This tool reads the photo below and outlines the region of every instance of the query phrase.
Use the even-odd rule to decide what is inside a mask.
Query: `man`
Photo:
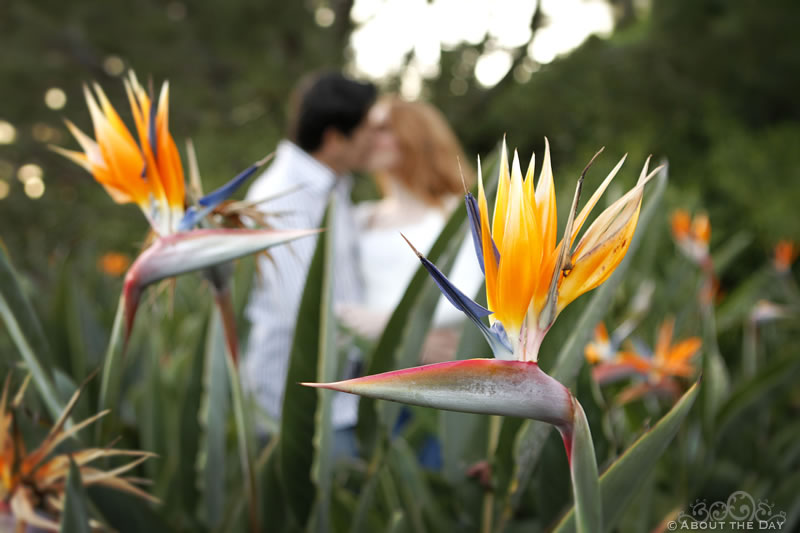
[[[280,141],[272,164],[253,184],[247,194],[248,200],[259,200],[279,194],[278,198],[263,206],[264,211],[279,212],[273,223],[273,227],[290,229],[319,227],[330,195],[336,198],[333,270],[334,303],[360,301],[363,297],[363,283],[359,270],[357,237],[350,198],[352,183],[351,171],[362,168],[372,147],[373,129],[366,117],[376,97],[376,88],[371,84],[360,83],[335,73],[327,73],[304,80],[295,92],[290,117],[289,140]],[[261,407],[275,420],[280,420],[286,376],[299,305],[317,238],[307,238],[270,250],[271,259],[259,258],[259,277],[255,282],[246,313],[252,325],[242,371],[244,386],[254,394]],[[338,429],[355,425],[357,406],[354,395],[337,395],[334,400],[333,426]]]

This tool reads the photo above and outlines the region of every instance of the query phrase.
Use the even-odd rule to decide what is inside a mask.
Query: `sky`
[[[350,39],[354,55],[352,67],[355,72],[376,80],[398,73],[402,68],[404,57],[414,51],[408,70],[403,74],[401,91],[405,97],[414,98],[419,95],[422,79],[438,75],[440,50],[454,47],[462,43],[478,44],[488,34],[489,42],[486,53],[475,60],[474,72],[478,83],[486,87],[494,86],[507,72],[512,62],[509,51],[527,43],[531,37],[529,24],[536,2],[521,0],[367,0],[356,0],[351,14],[357,28]],[[528,48],[529,61],[527,76],[531,74],[538,64],[544,64],[578,46],[591,34],[609,35],[613,28],[613,17],[609,6],[604,0],[541,0],[545,21]],[[316,19],[322,25],[331,24],[330,13],[326,13]]]

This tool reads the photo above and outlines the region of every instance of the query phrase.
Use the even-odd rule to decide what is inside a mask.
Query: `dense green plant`
[[[399,407],[387,402],[363,401],[358,428],[361,455],[346,462],[330,458],[330,402],[326,393],[299,387],[297,382],[330,380],[336,365],[335,320],[330,305],[330,228],[319,239],[300,310],[282,420],[269,444],[259,451],[253,427],[260,419],[257,407],[241,396],[229,365],[220,319],[194,277],[179,278],[173,293],[155,294],[145,301],[125,356],[115,359],[119,376],[118,400],[109,405],[114,410],[100,431],[82,431],[70,448],[104,444],[118,436],[117,447],[152,451],[159,456],[139,467],[139,474],[153,482],[147,490],[162,501],[157,506],[101,487],[90,487],[86,506],[74,473],[66,487],[68,511],[62,515],[65,524],[85,523],[87,513],[119,531],[305,531],[501,531],[572,530],[569,471],[554,431],[540,422],[411,408],[411,422],[398,425]],[[667,216],[660,201],[666,184],[662,181],[646,198],[639,229],[624,262],[603,287],[565,311],[542,346],[542,367],[569,387],[584,405],[601,474],[599,487],[605,530],[649,530],[688,507],[697,498],[722,501],[737,489],[771,501],[787,515],[786,529],[797,523],[800,511],[794,497],[798,489],[797,396],[791,385],[800,371],[800,364],[792,350],[800,332],[788,316],[796,316],[798,301],[791,270],[779,274],[770,262],[714,305],[699,298],[707,274],[676,252],[665,231]],[[80,381],[107,361],[105,345],[117,346],[119,339],[109,338],[119,285],[114,279],[75,275],[95,266],[92,258],[65,258],[51,265],[59,280],[55,291],[43,291],[24,273],[15,272],[4,252],[0,258],[0,315],[3,319],[3,365],[17,383],[29,372],[35,389],[24,396],[28,416],[54,420]],[[582,354],[599,320],[611,325],[621,321],[640,284],[647,279],[656,283],[651,306],[632,336],[649,340],[664,314],[676,314],[679,331],[703,336],[703,381],[678,401],[652,398],[619,406],[613,401],[619,386],[597,390]],[[414,365],[439,293],[421,266],[381,337],[366,357],[369,372]],[[457,209],[428,256],[446,272],[466,231],[466,213]],[[735,265],[742,239],[715,224],[714,266],[719,277]],[[253,269],[252,260],[243,260],[236,269],[234,303],[239,324]],[[73,414],[77,421],[98,411],[101,384],[92,379]],[[484,339],[468,324],[462,335],[459,359],[487,352]],[[780,304],[783,314],[768,321],[752,313],[761,297]],[[418,462],[433,438],[441,447],[441,466],[431,469]]]

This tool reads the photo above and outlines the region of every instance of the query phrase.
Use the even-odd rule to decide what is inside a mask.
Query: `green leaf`
[[[290,355],[279,437],[279,472],[288,508],[296,523],[302,528],[307,523],[314,500],[312,496],[317,488],[312,482],[312,467],[315,461],[315,437],[319,444],[330,441],[330,424],[324,420],[328,427],[317,432],[315,420],[330,417],[324,411],[329,411],[328,398],[324,399],[323,411],[317,415],[320,404],[318,391],[312,388],[299,386],[300,382],[318,382],[320,368],[327,373],[330,369],[329,364],[336,364],[326,359],[335,357],[335,347],[328,344],[332,338],[328,330],[332,325],[330,298],[331,284],[333,227],[327,222],[335,219],[333,215],[334,205],[332,199],[321,224],[328,229],[319,235],[315,252],[312,259],[300,304],[293,343]],[[322,483],[329,485],[329,458],[321,456],[316,464],[316,474],[322,477]],[[319,519],[318,523],[327,525],[327,519]],[[328,505],[330,496],[325,495]]]
[[[765,286],[772,280],[773,270],[766,268],[762,268],[753,272],[744,280],[736,286],[730,292],[720,304],[716,312],[717,332],[722,333],[738,326],[747,319],[757,301],[763,297]]]
[[[575,513],[577,525],[577,531],[581,533],[588,533],[602,530],[602,518],[601,501],[597,465],[592,437],[586,416],[580,403],[573,396],[574,420],[572,431],[571,454],[570,466],[575,506]]]
[[[205,428],[205,435],[199,468],[202,478],[203,493],[202,498],[202,510],[210,527],[219,527],[223,518],[226,501],[226,440],[227,422],[230,408],[229,383],[227,376],[224,334],[219,309],[214,306],[207,332],[205,348],[205,374],[204,381],[205,397],[201,410]]]
[[[406,515],[402,510],[395,510],[392,515],[386,530],[387,533],[399,533],[407,530],[408,526],[407,522]]]
[[[551,375],[567,387],[574,383],[584,359],[583,352],[585,346],[590,339],[595,325],[603,318],[610,308],[618,288],[623,281],[637,251],[645,241],[649,224],[660,211],[661,200],[666,187],[667,177],[665,172],[661,172],[655,180],[655,186],[643,208],[635,234],[625,257],[610,278],[596,290],[573,327],[573,332],[561,348],[552,367]],[[500,530],[507,524],[507,520],[519,506],[522,495],[530,480],[535,466],[546,441],[547,435],[552,428],[546,424],[525,420],[518,436],[516,471],[511,483],[508,500],[504,508],[504,523]],[[547,361],[546,355],[542,358]]]
[[[705,424],[704,429],[709,436],[714,433],[713,424],[716,415],[721,405],[728,398],[730,387],[730,379],[728,370],[719,348],[717,340],[718,336],[716,325],[715,310],[711,302],[701,301],[701,313],[703,321],[703,342],[702,373],[705,384],[702,394],[703,416]],[[710,286],[713,280],[709,277],[701,283]]]
[[[59,418],[64,406],[58,396],[50,370],[50,351],[40,323],[20,285],[16,274],[2,246],[0,246],[0,315],[27,368],[31,372],[33,381],[54,420]]]
[[[375,530],[375,524],[370,524],[370,518],[376,505],[375,501],[380,480],[382,476],[386,475],[385,472],[388,468],[385,464],[367,478],[366,482],[362,485],[357,503],[355,512],[352,517],[350,533],[364,533]]]
[[[60,525],[60,533],[90,533],[89,520],[89,515],[86,503],[87,499],[78,468],[70,456],[69,461],[70,464],[68,477],[66,483],[64,509],[61,516]]]
[[[258,494],[270,505],[261,505],[260,514],[262,521],[267,517],[270,525],[269,530],[274,532],[283,531],[283,524],[282,520],[285,507],[282,503],[281,490],[276,476],[270,479],[275,472],[277,441],[273,440],[261,450],[254,464],[254,471],[258,485]],[[223,525],[219,530],[225,533],[231,533],[246,530],[246,524],[243,518],[243,512],[246,505],[246,499],[244,495],[245,487],[240,485],[230,499],[233,503],[229,506]],[[268,486],[274,480],[274,486]]]
[[[83,339],[82,310],[78,300],[76,282],[69,261],[62,263],[54,294],[53,308],[48,326],[48,335],[56,349],[53,355],[59,366],[69,372],[71,376],[82,377],[87,375],[87,359],[88,351]]]
[[[697,397],[700,382],[694,384],[659,422],[632,445],[600,476],[600,490],[602,502],[602,515],[604,519],[604,530],[610,531],[651,471],[656,465],[660,457],[674,437]],[[575,511],[573,507],[554,530],[560,533],[575,531]]]
[[[330,392],[319,392],[318,405],[315,415],[315,430],[313,439],[314,455],[311,472],[312,479],[316,486],[317,501],[315,529],[321,533],[331,532],[332,479],[333,463],[332,451],[333,447],[332,402],[334,394]],[[338,368],[336,326],[333,310],[333,292],[332,277],[334,228],[329,227],[327,232],[331,232],[318,246],[324,246],[324,259],[321,272],[322,280],[318,303],[319,311],[317,378],[325,383],[339,379]],[[335,220],[335,204],[332,199],[327,216],[327,220]]]
[[[239,457],[245,489],[245,495],[248,505],[248,517],[251,531],[260,531],[257,502],[257,491],[254,467],[254,454],[253,447],[254,437],[250,423],[251,418],[245,408],[245,401],[240,379],[240,375],[232,354],[227,353],[227,345],[222,349],[226,352],[224,356],[230,384],[237,439]]]
[[[721,406],[717,414],[716,421],[717,428],[716,435],[717,439],[722,439],[727,429],[749,409],[765,399],[773,397],[774,389],[788,382],[796,383],[796,378],[800,371],[800,362],[795,353],[788,357],[784,357],[773,362],[751,379],[743,381],[731,394],[727,401]]]
[[[200,498],[199,488],[201,481],[196,470],[200,445],[202,441],[201,411],[199,407],[203,400],[203,378],[206,367],[205,348],[205,342],[210,326],[209,321],[205,321],[205,326],[198,337],[195,353],[191,354],[190,369],[183,384],[184,388],[181,392],[181,403],[178,414],[179,418],[179,426],[178,437],[180,442],[174,481],[178,491],[178,500],[182,508],[189,513],[193,513]]]
[[[112,328],[103,362],[100,390],[98,405],[98,410],[109,409],[118,405],[119,388],[121,384],[123,369],[123,361],[116,362],[117,356],[122,350],[120,341],[123,333],[125,309],[124,297],[120,296]],[[111,422],[110,418],[100,422],[97,427],[97,442],[103,441],[110,432]]]
[[[438,504],[424,478],[419,464],[407,442],[402,438],[395,438],[388,453],[388,463],[394,478],[400,481],[398,487],[405,503],[405,508],[409,510],[409,520],[414,526],[412,530],[422,532],[429,530],[423,524],[428,523],[433,526],[430,531],[453,531],[453,524],[448,521]],[[428,520],[423,523],[423,517]]]
[[[738,232],[729,238],[715,249],[712,254],[712,262],[717,273],[721,274],[729,267],[740,254],[742,254],[753,241],[752,235],[742,232]]]
[[[149,503],[136,496],[98,485],[88,487],[89,497],[112,529],[121,533],[171,533],[175,530],[166,524],[160,514],[155,512]]]

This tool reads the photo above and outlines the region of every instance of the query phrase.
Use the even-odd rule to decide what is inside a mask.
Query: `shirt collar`
[[[289,168],[293,168],[291,178],[295,184],[314,191],[328,192],[335,188],[343,187],[349,190],[352,186],[352,177],[349,175],[337,176],[333,170],[316,159],[291,141],[283,139],[279,144],[276,150],[276,159],[286,160],[290,163]]]

